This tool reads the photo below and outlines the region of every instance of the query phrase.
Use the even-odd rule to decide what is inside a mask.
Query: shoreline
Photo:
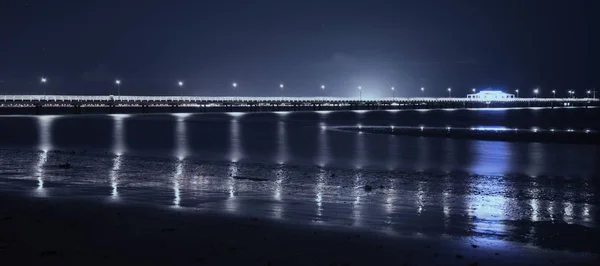
[[[401,136],[431,137],[438,138],[464,139],[475,140],[499,141],[512,142],[528,142],[549,143],[572,144],[595,145],[600,145],[600,134],[596,131],[588,130],[548,130],[528,129],[491,128],[456,128],[414,127],[373,126],[343,126],[341,127],[334,127],[332,129],[347,132],[366,133],[375,134]]]
[[[380,232],[360,230],[351,227],[336,228],[313,225],[300,225],[273,221],[265,218],[222,215],[200,212],[192,208],[179,209],[159,207],[150,204],[123,202],[115,203],[105,199],[95,198],[80,199],[31,197],[16,193],[1,192],[0,197],[0,256],[6,261],[15,261],[22,265],[37,264],[75,265],[90,264],[105,265],[111,263],[147,263],[156,264],[193,263],[209,265],[235,264],[254,265],[447,265],[463,265],[552,264],[592,265],[598,254],[547,250],[505,241],[479,241],[449,237],[413,237],[385,235]]]

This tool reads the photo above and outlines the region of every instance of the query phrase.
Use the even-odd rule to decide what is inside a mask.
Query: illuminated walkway
[[[267,109],[278,110],[308,110],[365,109],[424,108],[428,109],[439,108],[467,108],[490,107],[542,107],[575,106],[599,106],[599,100],[595,98],[492,98],[442,97],[438,98],[430,97],[416,97],[412,98],[402,97],[373,98],[341,97],[216,97],[194,96],[125,96],[103,95],[92,96],[76,95],[0,95],[0,107],[33,107],[39,109],[49,107],[72,107],[79,113],[81,108],[98,107],[139,107],[143,108],[154,107],[200,107],[202,111],[226,109],[228,110],[237,109],[244,111],[251,111]]]

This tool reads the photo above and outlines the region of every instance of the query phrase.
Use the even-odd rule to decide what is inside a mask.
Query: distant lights
[[[423,126],[421,126],[419,127],[421,131],[423,131],[425,127]]]
[[[536,127],[534,127],[530,130],[532,130],[532,132],[537,133],[539,129]]]
[[[574,132],[574,130],[572,129],[567,129],[567,132]]]
[[[321,85],[320,88],[324,90],[325,89],[325,85]]]
[[[232,87],[236,88],[238,85],[236,82],[233,82],[232,85]]]
[[[590,133],[590,131],[591,130],[587,129],[586,128],[585,133]]]
[[[116,81],[115,79],[115,84],[118,85],[122,84],[121,83],[121,80],[117,79]]]
[[[184,83],[183,81],[178,81],[177,83],[179,87],[183,87]]]
[[[41,77],[40,80],[41,83],[47,83],[47,78],[45,77]]]

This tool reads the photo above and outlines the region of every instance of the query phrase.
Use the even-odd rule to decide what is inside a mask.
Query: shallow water
[[[0,116],[0,181],[4,190],[19,191],[42,197],[98,197],[120,202],[137,201],[244,216],[267,217],[281,221],[368,229],[395,235],[474,237],[522,242],[548,248],[598,252],[598,247],[586,245],[598,237],[598,184],[600,147],[592,145],[553,144],[384,135],[332,130],[335,126],[374,125],[461,127],[483,126],[530,127],[584,130],[598,130],[598,109],[571,108],[565,109],[473,110],[259,113],[57,116]],[[68,170],[57,166],[68,162],[73,166]]]

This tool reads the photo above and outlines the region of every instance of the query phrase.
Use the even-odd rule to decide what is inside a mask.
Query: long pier
[[[108,108],[111,112],[119,108],[141,108],[140,112],[153,112],[153,108],[159,109],[170,108],[170,111],[176,112],[182,109],[196,108],[196,112],[221,111],[270,111],[285,110],[289,111],[298,110],[367,110],[390,109],[428,109],[447,108],[530,107],[600,106],[600,99],[592,98],[503,98],[493,99],[445,97],[436,98],[432,97],[416,97],[412,98],[402,97],[373,98],[331,97],[216,97],[194,96],[131,96],[97,95],[88,96],[82,95],[0,95],[0,108],[35,108],[38,115],[44,108],[72,108],[75,113],[81,113],[83,108]]]

